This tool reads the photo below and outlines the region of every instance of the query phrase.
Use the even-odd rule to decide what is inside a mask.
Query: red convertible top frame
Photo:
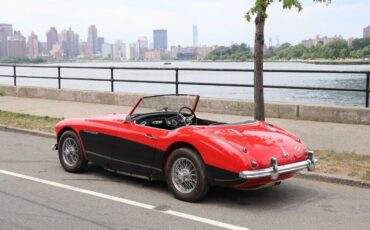
[[[158,97],[167,96],[194,96],[195,98],[195,102],[192,109],[194,113],[196,109],[199,101],[200,96],[199,95],[187,94],[163,94],[161,95],[157,95],[141,97],[136,103],[128,115],[128,116],[132,116],[132,115],[138,106],[139,106],[143,99],[148,98]]]

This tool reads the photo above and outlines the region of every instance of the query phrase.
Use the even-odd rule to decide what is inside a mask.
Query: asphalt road
[[[87,172],[80,174],[65,173],[59,164],[56,153],[50,150],[53,139],[15,133],[0,131],[0,229],[141,229],[219,229],[223,226],[235,227],[243,227],[250,229],[370,229],[370,190],[301,179],[292,179],[272,188],[256,191],[239,191],[222,188],[212,188],[204,201],[200,203],[187,203],[175,199],[163,182],[152,182],[114,174],[106,171],[94,165],[89,165]]]

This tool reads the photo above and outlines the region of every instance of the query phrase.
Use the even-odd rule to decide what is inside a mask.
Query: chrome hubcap
[[[69,137],[65,139],[62,145],[62,150],[63,160],[65,163],[67,165],[71,167],[75,166],[77,164],[79,157],[79,152],[77,143],[73,138]]]
[[[182,158],[177,159],[172,166],[171,175],[172,181],[174,185],[177,190],[183,193],[189,193],[193,191],[197,185],[198,177],[195,166],[194,166],[193,162],[186,158],[180,157]]]

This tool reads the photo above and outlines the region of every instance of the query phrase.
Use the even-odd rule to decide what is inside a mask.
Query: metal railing
[[[114,82],[140,83],[167,84],[175,85],[175,90],[176,94],[179,94],[179,85],[189,85],[235,87],[254,87],[254,84],[243,84],[223,83],[179,81],[179,71],[196,71],[219,72],[253,72],[253,69],[234,69],[202,68],[171,68],[149,67],[98,67],[76,66],[57,66],[35,65],[1,65],[0,67],[13,67],[13,75],[0,75],[0,77],[9,78],[13,78],[14,82],[14,86],[17,86],[17,78],[44,79],[52,79],[57,80],[58,85],[58,89],[62,89],[62,80],[70,80],[93,81],[110,82],[111,92],[114,92]],[[356,88],[342,88],[320,87],[289,86],[275,85],[264,85],[264,88],[281,89],[306,90],[331,91],[364,93],[365,100],[364,101],[366,108],[369,108],[370,82],[370,71],[345,71],[323,70],[281,70],[267,69],[263,72],[270,73],[297,73],[330,74],[362,74],[366,79],[365,88],[360,89]],[[173,81],[138,80],[120,79],[116,79],[114,76],[114,70],[134,70],[157,71],[174,71],[175,77]],[[61,77],[61,69],[101,69],[110,70],[110,78],[91,78]],[[57,77],[45,76],[31,76],[17,75],[17,68],[49,68],[57,70]]]

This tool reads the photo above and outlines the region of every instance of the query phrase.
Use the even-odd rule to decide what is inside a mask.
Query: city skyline
[[[212,1],[208,0],[198,2],[191,0],[184,2],[176,2],[165,0],[159,0],[155,2],[140,0],[134,2],[126,1],[116,1],[108,0],[103,2],[97,1],[80,1],[76,2],[67,0],[62,3],[52,0],[36,0],[31,2],[19,0],[15,0],[2,3],[2,22],[13,24],[14,29],[22,31],[23,34],[28,35],[33,31],[43,39],[40,35],[45,33],[46,29],[54,26],[60,29],[72,27],[76,33],[80,34],[82,40],[87,40],[86,28],[93,24],[98,28],[108,42],[113,42],[118,39],[126,41],[134,41],[139,36],[146,36],[150,39],[153,28],[166,28],[168,32],[168,46],[177,45],[191,46],[193,42],[192,33],[192,26],[197,24],[199,31],[199,45],[230,45],[231,42],[253,44],[254,28],[254,23],[247,23],[242,17],[254,1],[235,0],[232,4],[225,0]],[[368,12],[370,2],[362,0],[352,2],[338,0],[327,6],[309,1],[303,2],[304,8],[302,12],[282,10],[280,4],[274,3],[268,12],[269,16],[266,25],[266,38],[273,37],[274,39],[278,36],[280,40],[296,44],[309,37],[313,37],[318,34],[328,36],[341,35],[345,38],[356,37],[361,37],[363,28],[369,24],[370,18]],[[304,30],[300,29],[304,26]]]
[[[204,57],[219,46],[198,46],[198,32],[197,25],[192,26],[192,32],[193,42],[192,46],[174,46],[168,47],[167,34],[167,29],[153,29],[153,35],[151,43],[146,36],[141,36],[135,41],[124,42],[118,39],[113,43],[108,43],[103,36],[98,36],[98,28],[94,25],[90,25],[87,29],[87,40],[80,39],[80,35],[74,32],[71,27],[61,30],[59,34],[57,28],[52,27],[45,33],[46,42],[39,39],[38,35],[32,31],[27,40],[20,30],[13,30],[12,24],[0,23],[0,57],[51,57],[55,59],[68,59],[92,57],[99,57],[114,60],[160,60],[163,58],[195,59]],[[299,43],[308,48],[316,45],[320,42],[326,44],[338,39],[343,39],[350,45],[355,38],[345,39],[340,34],[332,37],[316,35],[316,37],[303,40]],[[363,29],[363,37],[370,37],[370,25]],[[273,40],[270,36],[266,47],[273,46]],[[279,38],[277,36],[275,46],[280,46]],[[4,43],[7,46],[3,47]]]

